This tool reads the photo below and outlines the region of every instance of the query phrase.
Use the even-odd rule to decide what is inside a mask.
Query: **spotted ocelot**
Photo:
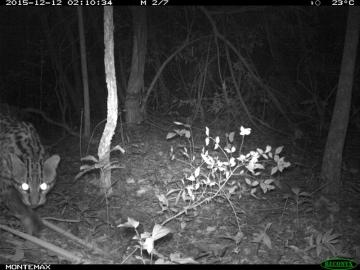
[[[35,213],[33,209],[45,203],[46,199],[46,195],[55,184],[56,170],[60,160],[59,155],[53,155],[47,158],[44,148],[40,141],[39,135],[32,124],[20,121],[10,116],[0,113],[0,200],[9,210],[10,214],[21,220],[27,233],[37,235],[41,230],[43,225],[39,216]]]

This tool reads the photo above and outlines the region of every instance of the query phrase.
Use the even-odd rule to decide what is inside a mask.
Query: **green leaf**
[[[300,191],[300,188],[296,187],[292,187],[291,190],[294,194],[298,195]]]
[[[208,146],[210,141],[209,137],[206,137],[205,140],[205,145]]]
[[[270,237],[266,234],[264,234],[263,239],[263,243],[270,249],[272,249],[272,245]]]
[[[275,154],[276,155],[277,155],[282,152],[282,151],[284,147],[285,146],[281,146],[277,148],[276,147]]]
[[[230,134],[228,136],[229,141],[232,143],[234,139],[235,132],[230,132]]]
[[[185,130],[185,136],[188,140],[191,136],[191,132],[189,130]]]
[[[94,161],[92,162],[97,163],[99,160],[95,157],[91,155],[87,155],[89,156],[86,156],[82,158],[81,157],[81,161]]]
[[[171,229],[168,228],[164,226],[158,225],[160,224],[155,224],[152,231],[152,237],[154,240],[155,241],[163,237],[172,232]]]
[[[269,153],[271,150],[272,149],[271,146],[267,145],[266,148],[265,153]]]
[[[111,151],[119,151],[123,153],[124,155],[125,151],[120,145],[116,145]]]
[[[138,228],[139,222],[129,217],[128,218],[127,222],[123,223],[124,224],[120,224],[116,227],[120,227],[135,228],[136,230],[137,226]]]
[[[173,132],[169,132],[166,137],[167,140],[172,138],[178,135],[176,134],[178,133]]]
[[[150,237],[151,238],[146,238],[146,239],[143,245],[143,248],[146,249],[149,254],[151,254],[154,248],[154,239]]]
[[[88,171],[92,170],[96,168],[94,165],[83,165],[81,166],[80,167],[80,171]]]

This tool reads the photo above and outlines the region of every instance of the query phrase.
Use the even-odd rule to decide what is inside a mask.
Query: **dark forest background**
[[[233,84],[232,72],[238,85],[242,99],[251,115],[277,128],[280,123],[288,127],[302,129],[315,128],[324,136],[332,112],[338,79],[345,34],[347,9],[324,7],[208,7],[216,21],[219,31],[235,46],[252,70],[252,75],[240,60],[219,41],[215,42],[210,23],[202,12],[194,7],[175,7],[147,8],[147,50],[144,77],[144,93],[151,82],[162,63],[182,44],[188,35],[191,42],[170,61],[163,70],[147,102],[147,110],[167,115],[171,112],[180,117],[205,118],[224,117],[230,121],[246,121],[243,105]],[[0,99],[2,103],[21,108],[37,108],[56,121],[64,121],[78,127],[82,106],[82,81],[80,65],[79,39],[76,8],[67,7],[57,8],[8,8],[0,10],[0,51],[2,62],[0,67],[1,85]],[[104,70],[103,8],[84,8],[84,19],[91,103],[91,112],[93,124],[106,117],[106,90]],[[132,43],[132,16],[128,7],[119,6],[114,8],[115,42],[115,62],[120,108],[124,105],[131,61]],[[358,101],[359,76],[355,76],[353,102]],[[196,109],[200,94],[201,109]],[[265,84],[259,85],[257,78]],[[354,118],[357,112],[353,109]],[[232,66],[229,70],[229,60]]]

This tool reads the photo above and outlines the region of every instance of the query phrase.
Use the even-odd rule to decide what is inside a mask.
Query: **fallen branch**
[[[59,247],[54,245],[34,236],[30,235],[0,224],[0,229],[7,231],[22,238],[32,242],[36,244],[53,252],[59,256],[64,258],[74,263],[80,264],[81,263],[89,264],[92,262],[82,257],[77,256],[72,252],[70,252]]]
[[[89,243],[78,237],[72,234],[53,224],[46,220],[42,219],[44,225],[51,229],[51,230],[55,231],[60,234],[61,234],[77,243],[90,249],[100,254],[106,255],[104,254],[106,253],[102,250],[98,248],[93,244]]]

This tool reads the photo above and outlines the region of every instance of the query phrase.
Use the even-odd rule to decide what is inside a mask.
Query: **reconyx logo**
[[[337,258],[331,258],[327,260],[324,261],[320,264],[322,268],[329,270],[348,270],[356,268],[357,264],[356,262],[350,259],[335,257]]]

